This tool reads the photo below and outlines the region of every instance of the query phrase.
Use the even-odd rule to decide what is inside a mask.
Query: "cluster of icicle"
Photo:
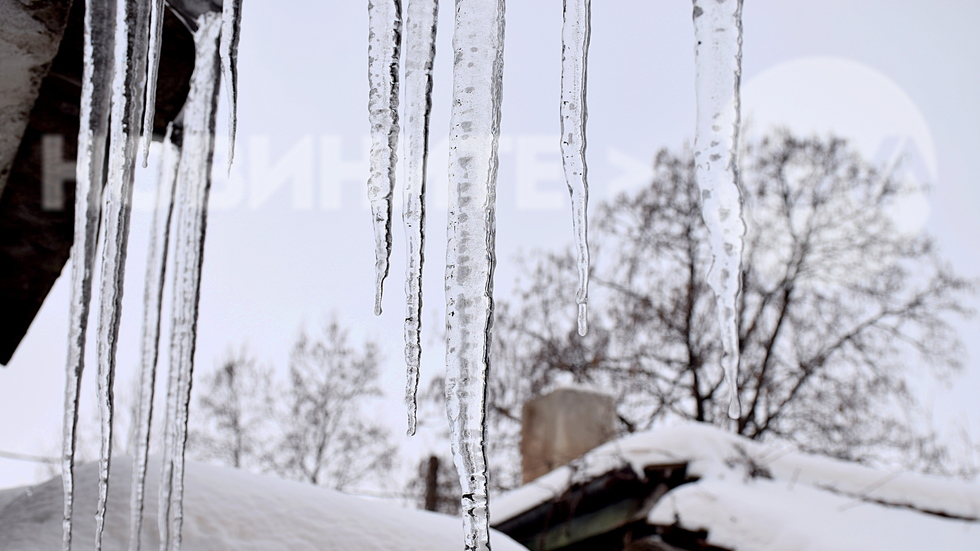
[[[85,60],[80,137],[64,449],[64,549],[71,545],[73,466],[79,390],[100,214],[105,221],[98,340],[99,396],[103,425],[96,549],[101,549],[112,435],[112,387],[134,169],[140,127],[147,147],[152,124],[164,0],[86,1]],[[447,403],[455,462],[460,474],[466,549],[489,549],[485,406],[493,308],[495,198],[503,64],[504,0],[456,0],[453,93],[449,163],[450,199],[446,274],[447,326]],[[178,123],[171,126],[165,140],[157,209],[151,233],[145,292],[138,449],[133,462],[131,549],[138,551],[160,327],[160,316],[171,219],[176,215],[175,269],[165,445],[161,479],[159,524],[162,550],[179,548],[182,522],[183,470],[207,200],[213,155],[216,102],[221,69],[230,88],[232,147],[234,143],[237,51],[241,0],[226,0],[221,14],[206,12],[187,24],[195,30],[196,61],[188,100]],[[731,394],[730,416],[738,417],[737,384],[738,348],[735,314],[743,230],[737,178],[738,98],[741,49],[741,0],[694,0],[698,114],[696,141],[697,170],[713,258],[708,280],[716,295],[725,353],[722,364]],[[409,435],[416,430],[416,392],[419,378],[425,182],[438,0],[408,0],[405,28],[406,168],[403,218],[408,239],[408,310],[405,322]],[[391,252],[391,220],[398,135],[399,68],[402,40],[401,0],[369,1],[369,109],[372,135],[371,166],[368,188],[376,240],[376,313],[380,314],[382,290]],[[590,29],[590,0],[564,0],[560,121],[563,165],[571,198],[579,264],[578,329],[586,334],[589,260],[587,241],[586,74]]]
[[[63,451],[64,511],[64,550],[71,549],[74,469],[80,381],[84,365],[87,326],[100,220],[103,224],[97,343],[99,406],[102,426],[95,550],[101,549],[108,491],[112,444],[113,386],[134,176],[139,138],[143,135],[144,158],[153,129],[156,78],[159,66],[164,0],[85,1],[84,69],[79,140],[71,294],[71,314],[66,387]],[[231,116],[234,133],[237,49],[241,0],[226,0],[221,13],[208,11],[185,23],[194,31],[196,58],[187,101],[177,121],[170,125],[164,141],[158,196],[150,238],[144,299],[145,307],[142,336],[138,436],[133,471],[130,550],[139,550],[161,314],[171,220],[175,218],[173,321],[171,334],[165,446],[160,485],[160,528],[161,550],[179,549],[182,518],[183,468],[207,202],[213,156],[216,103],[222,67],[232,101]]]
[[[447,307],[447,358],[446,391],[453,452],[462,487],[462,503],[466,549],[489,549],[485,406],[493,308],[495,198],[503,66],[504,0],[457,0],[453,41],[454,59],[453,94],[449,157],[449,217],[445,283]],[[738,342],[735,315],[744,228],[737,177],[741,40],[741,0],[694,0],[698,118],[696,136],[697,171],[703,199],[703,216],[708,227],[713,260],[708,282],[715,293],[724,351],[722,365],[730,392],[729,416],[739,417],[737,392]],[[408,240],[406,343],[408,434],[416,431],[416,394],[419,378],[421,289],[424,237],[424,196],[435,37],[438,7],[437,0],[408,0],[405,24],[406,178],[403,217]],[[371,167],[368,189],[376,237],[376,276],[375,313],[381,314],[382,284],[387,275],[391,246],[391,220],[398,135],[399,64],[402,41],[401,0],[369,1],[369,110],[372,134]],[[587,239],[586,90],[587,57],[590,38],[590,0],[564,0],[560,117],[562,162],[571,198],[578,257],[579,285],[577,293],[579,334],[586,335],[589,258]]]
[[[466,549],[489,549],[487,466],[485,448],[485,405],[493,307],[495,198],[503,64],[504,0],[457,0],[455,13],[453,99],[450,134],[448,239],[445,283],[447,307],[447,359],[446,390],[453,451],[462,486],[462,500]],[[424,206],[433,67],[438,9],[438,0],[408,0],[404,20],[405,78],[405,177],[403,217],[408,244],[406,339],[408,434],[416,431],[416,393],[419,382],[422,272],[425,229]],[[374,223],[376,262],[375,314],[381,314],[382,284],[387,275],[391,246],[391,218],[399,122],[399,69],[403,30],[401,0],[369,1],[369,114],[372,135],[371,164],[368,191]],[[589,255],[586,236],[587,182],[585,156],[585,82],[590,23],[590,0],[567,0],[564,13],[561,99],[562,155],[573,208],[573,225],[579,257],[578,324],[581,335],[587,331],[587,298]]]

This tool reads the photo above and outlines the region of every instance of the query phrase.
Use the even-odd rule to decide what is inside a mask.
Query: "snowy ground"
[[[462,546],[461,521],[456,518],[427,512],[402,509],[388,504],[345,495],[310,485],[253,475],[236,470],[189,463],[186,472],[185,516],[182,547],[185,551],[312,550],[377,550],[458,551]],[[62,487],[60,476],[42,484],[0,491],[0,551],[30,551],[61,548]],[[113,465],[104,547],[105,551],[123,551],[128,545],[130,468],[127,458],[118,458]],[[97,465],[85,464],[77,468],[76,514],[73,538],[76,549],[89,549],[94,541],[94,514],[97,492]],[[151,461],[143,536],[143,549],[158,549],[156,474],[160,463]],[[503,534],[493,533],[493,547],[499,551],[515,551],[525,549]]]
[[[653,505],[646,517],[654,525],[677,525],[690,531],[707,530],[709,544],[739,551],[920,551],[924,550],[971,551],[980,549],[980,485],[902,472],[887,472],[828,458],[799,453],[788,447],[761,444],[704,424],[684,423],[674,426],[640,433],[603,445],[579,459],[493,501],[492,521],[495,525],[559,496],[571,484],[587,481],[628,465],[641,475],[648,466],[687,464],[688,475],[699,480],[676,487]]]

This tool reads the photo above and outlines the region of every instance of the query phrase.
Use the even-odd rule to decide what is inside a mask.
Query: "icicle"
[[[98,390],[102,429],[99,469],[99,497],[96,510],[96,551],[101,549],[109,482],[108,478],[111,458],[113,404],[113,384],[115,368],[115,357],[121,312],[126,253],[130,219],[133,179],[145,89],[148,10],[144,2],[137,0],[126,0],[116,15],[115,40],[116,55],[114,61],[108,167],[106,191],[106,210],[101,279],[98,354],[99,365]]]
[[[238,72],[237,67],[240,32],[242,0],[224,0],[222,7],[222,27],[219,50],[221,59],[224,81],[227,87],[227,94],[229,101],[229,108],[228,171],[230,172],[234,157],[237,125]]]
[[[424,206],[432,84],[432,71],[434,59],[438,9],[438,0],[409,0],[406,18],[406,34],[405,96],[407,101],[406,130],[406,181],[403,216],[408,244],[408,261],[406,291],[409,299],[405,327],[407,375],[406,402],[408,409],[408,435],[414,435],[417,427],[417,392],[421,351],[422,270],[424,259],[425,213]]]
[[[142,527],[144,494],[158,357],[161,311],[170,226],[179,155],[179,137],[174,138],[174,126],[170,125],[164,140],[156,207],[153,217],[148,247],[148,256],[144,292],[144,314],[141,344],[141,361],[138,431],[136,441],[137,448],[133,458],[130,524],[130,551],[139,551],[141,546],[140,536]]]
[[[161,459],[161,474],[158,495],[158,526],[160,546],[160,551],[168,551],[171,545],[170,522],[170,507],[173,483],[173,452],[176,429],[175,420],[175,413],[177,409],[177,386],[179,382],[179,373],[180,365],[171,357],[168,373],[166,403],[164,449]],[[175,278],[175,288],[179,281]],[[182,152],[178,150],[178,159]]]
[[[454,39],[454,77],[449,159],[449,211],[446,276],[447,324],[447,403],[453,452],[462,487],[462,509],[466,550],[489,550],[488,487],[485,445],[486,379],[488,373],[493,302],[492,283],[495,255],[494,248],[495,200],[503,60],[504,0],[457,0]]]
[[[695,141],[696,172],[702,195],[702,214],[708,229],[713,261],[708,276],[708,282],[715,294],[724,350],[722,362],[730,398],[728,415],[737,420],[740,416],[737,382],[739,358],[736,302],[740,287],[741,254],[745,227],[741,214],[741,201],[738,183],[737,162],[740,115],[739,96],[741,66],[741,0],[694,0],[694,20],[696,43],[696,71],[697,125]]]
[[[113,4],[89,0],[86,4],[84,22],[84,58],[76,182],[74,240],[72,254],[71,305],[64,416],[62,474],[64,489],[63,548],[67,551],[71,549],[74,484],[74,457],[76,442],[80,381],[84,365],[86,336],[100,215],[101,197],[105,173],[104,161],[106,152],[111,90],[109,86],[113,64],[113,41],[112,28],[115,17]]]
[[[368,64],[369,72],[369,118],[371,126],[370,175],[368,182],[368,196],[372,210],[376,249],[376,281],[375,314],[380,316],[383,283],[388,273],[388,265],[391,248],[391,217],[395,166],[397,158],[398,120],[398,71],[401,36],[401,0],[370,0],[368,4],[369,24]]]
[[[155,109],[162,37],[164,14],[164,0],[151,0],[150,23],[150,31],[148,43],[148,57],[147,68],[148,72],[145,101],[145,105],[142,129],[142,166],[147,167],[150,144],[152,140],[155,117]]]
[[[586,94],[587,59],[590,37],[590,0],[564,0],[562,39],[561,107],[561,146],[565,178],[571,197],[573,216],[573,225],[578,253],[579,287],[576,294],[578,309],[578,333],[583,336],[587,333],[587,312],[589,269],[590,261],[587,234],[587,208],[588,196],[587,165],[585,159],[586,140],[585,129],[587,117]]]
[[[171,421],[173,425],[172,450],[172,488],[169,507],[170,525],[168,536],[173,550],[180,549],[183,514],[183,494],[184,460],[198,314],[200,282],[214,146],[215,119],[220,77],[219,43],[221,32],[221,14],[211,12],[200,15],[195,35],[196,60],[187,100],[182,113],[184,126],[183,145],[178,169],[177,202],[178,215],[175,242],[175,289],[173,301],[173,324],[170,349],[170,361],[177,364],[178,374]]]

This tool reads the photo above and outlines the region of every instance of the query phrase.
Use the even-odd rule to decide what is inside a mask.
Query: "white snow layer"
[[[491,523],[495,525],[561,495],[571,484],[587,481],[629,465],[642,477],[645,467],[687,464],[687,475],[698,480],[672,489],[653,506],[647,518],[652,525],[678,525],[684,529],[708,531],[708,543],[727,549],[762,551],[888,551],[933,549],[980,550],[980,488],[978,484],[900,472],[888,472],[825,457],[803,454],[786,446],[761,444],[704,424],[686,423],[632,435],[604,445],[569,464],[495,499]],[[765,475],[752,477],[750,471]]]
[[[182,549],[186,551],[365,550],[458,551],[460,520],[446,515],[402,509],[389,504],[346,495],[315,486],[249,474],[238,470],[188,463],[185,472],[186,486]],[[60,477],[36,486],[0,490],[0,548],[4,551],[30,551],[61,548],[62,487]],[[129,535],[129,508],[130,460],[114,462],[103,546],[104,551],[122,551],[126,549]],[[76,467],[76,520],[74,524],[74,542],[94,541],[94,513],[98,481],[97,464],[87,464]],[[143,523],[143,548],[151,549],[159,546],[159,535],[154,522]],[[493,548],[498,551],[516,551],[525,549],[503,534],[493,532]],[[146,517],[156,517],[156,483],[147,487]],[[159,460],[151,462],[150,472],[159,472]]]

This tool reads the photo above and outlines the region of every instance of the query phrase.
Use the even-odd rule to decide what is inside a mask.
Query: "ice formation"
[[[158,66],[163,3],[128,0],[116,3],[86,2],[84,60],[76,189],[76,223],[72,275],[72,299],[66,387],[62,462],[64,491],[63,548],[70,550],[74,499],[74,460],[80,378],[84,364],[87,321],[101,209],[103,232],[98,339],[98,389],[102,431],[99,467],[99,497],[96,505],[95,548],[100,550],[109,490],[108,477],[112,449],[113,384],[135,166],[141,130],[146,141],[152,133],[154,85]],[[174,326],[171,336],[171,379],[168,383],[168,450],[160,494],[166,496],[167,549],[179,548],[180,536],[183,460],[195,334],[207,197],[213,153],[216,104],[220,79],[219,42],[223,32],[230,36],[222,52],[225,68],[234,82],[240,3],[235,2],[224,17],[216,12],[206,12],[195,21],[196,62],[187,102],[181,114],[182,133],[172,127],[165,142],[157,212],[153,225],[146,281],[138,440],[131,494],[131,550],[139,550],[147,454],[152,408],[169,221],[176,188],[179,199]],[[186,154],[180,153],[178,133],[188,146]]]
[[[144,312],[140,356],[140,388],[136,443],[137,447],[133,459],[133,473],[131,493],[130,551],[139,551],[144,505],[145,485],[158,358],[162,302],[165,280],[169,236],[180,152],[179,146],[181,130],[170,125],[164,140],[157,196],[157,202],[152,221],[147,253],[148,257],[144,288]]]
[[[503,64],[504,0],[457,0],[453,42],[454,68],[449,158],[449,213],[446,269],[447,333],[446,393],[453,451],[462,489],[462,510],[466,550],[489,550],[488,487],[485,442],[486,429],[485,418],[493,303],[492,292],[495,261],[495,203]]]
[[[142,153],[142,166],[147,168],[150,144],[152,140],[154,125],[156,97],[157,91],[156,84],[158,79],[162,39],[164,12],[164,0],[151,0],[148,45],[147,72],[147,80],[143,118]]]
[[[210,189],[215,137],[215,120],[221,70],[219,43],[222,30],[221,15],[215,12],[206,12],[198,17],[194,36],[196,55],[188,96],[182,112],[183,126],[183,140],[177,175],[175,254],[175,280],[173,304],[173,322],[170,345],[170,360],[178,379],[167,384],[175,390],[172,413],[168,420],[173,437],[166,439],[173,446],[166,452],[172,459],[169,504],[170,528],[167,538],[162,538],[161,545],[168,539],[172,551],[180,548],[183,517],[184,462],[198,313],[200,282],[207,214],[207,200]]]
[[[82,373],[102,182],[107,180],[98,349],[100,406],[104,418],[96,540],[104,522],[111,445],[112,383],[137,139],[142,127],[145,153],[152,128],[164,2],[123,1],[117,15],[113,3],[86,2],[84,77],[76,200],[76,220],[64,435],[64,546],[70,549],[75,439],[79,377]],[[466,549],[489,550],[485,409],[493,304],[495,198],[503,64],[504,0],[457,0],[455,8],[453,97],[449,161],[450,196],[445,287],[447,306],[447,401],[453,451],[461,482]],[[181,540],[184,458],[208,195],[213,157],[216,104],[222,71],[230,100],[231,163],[236,125],[237,57],[242,0],[226,0],[221,13],[208,11],[193,21],[197,58],[179,136],[168,133],[147,271],[138,445],[132,490],[131,550],[138,551],[162,297],[171,211],[176,217],[174,292],[164,458],[162,462],[158,512],[161,550],[179,549]],[[741,38],[741,0],[694,0],[698,117],[696,137],[697,170],[713,257],[708,281],[716,295],[724,346],[723,365],[731,396],[730,415],[738,417],[737,382],[738,350],[735,305],[738,292],[743,229],[737,175]],[[406,348],[409,433],[414,432],[420,346],[421,274],[423,261],[425,176],[438,0],[410,0],[407,11],[405,224],[408,241]],[[398,133],[398,75],[402,26],[400,0],[369,1],[369,112],[372,140],[368,193],[374,220],[376,272],[375,313],[379,313],[391,248],[391,216]],[[563,164],[571,198],[578,259],[578,324],[581,335],[586,333],[589,260],[587,241],[586,74],[590,29],[590,0],[564,0],[561,108]],[[107,146],[109,167],[102,166]]]
[[[81,95],[80,126],[76,172],[75,213],[68,354],[67,359],[62,466],[62,476],[64,488],[63,546],[67,551],[71,546],[72,520],[74,489],[74,462],[81,376],[84,366],[86,337],[100,214],[102,187],[105,171],[104,161],[107,144],[114,43],[112,22],[115,16],[113,7],[104,3],[89,1],[86,6],[85,15],[83,85]]]
[[[406,100],[405,133],[406,165],[403,216],[408,248],[408,260],[406,285],[407,311],[404,331],[406,343],[405,355],[407,367],[406,402],[408,413],[408,435],[414,435],[417,427],[417,393],[421,352],[422,271],[424,260],[425,217],[425,195],[430,113],[431,109],[432,78],[438,10],[438,0],[408,0],[406,22],[405,96]]]
[[[229,173],[234,159],[237,120],[238,74],[237,68],[238,49],[240,34],[242,0],[224,0],[222,6],[222,14],[221,35],[219,49],[221,60],[223,76],[229,102],[228,155],[227,164]]]
[[[697,117],[695,143],[696,172],[702,199],[702,214],[708,229],[712,262],[707,281],[716,296],[716,307],[724,351],[722,365],[729,392],[729,416],[735,420],[741,416],[737,389],[739,356],[736,302],[740,288],[741,256],[745,226],[741,214],[741,199],[738,184],[737,160],[740,117],[739,92],[741,69],[741,0],[694,0],[694,21],[696,44],[696,83]]]
[[[586,96],[587,59],[590,37],[591,13],[590,0],[565,0],[563,14],[561,92],[561,148],[565,178],[571,197],[574,229],[578,258],[579,286],[575,297],[578,307],[578,333],[583,336],[587,333],[587,313],[589,266],[590,262],[587,235],[587,209],[588,195],[587,166],[585,158],[586,142],[585,130],[587,117]]]
[[[106,174],[104,224],[100,289],[100,310],[97,347],[99,368],[97,377],[101,425],[99,500],[96,512],[96,535],[95,550],[100,551],[108,490],[112,443],[113,391],[118,333],[120,324],[134,172],[146,81],[146,66],[149,13],[147,4],[138,0],[128,0],[118,5],[115,21],[115,52],[110,115],[108,169]]]
[[[370,174],[368,182],[368,196],[372,210],[375,239],[376,275],[375,314],[380,316],[383,284],[388,273],[391,248],[391,219],[399,127],[398,122],[398,80],[401,34],[401,0],[373,0],[368,3],[369,25],[368,58],[368,75],[370,88],[368,109],[371,127]]]

